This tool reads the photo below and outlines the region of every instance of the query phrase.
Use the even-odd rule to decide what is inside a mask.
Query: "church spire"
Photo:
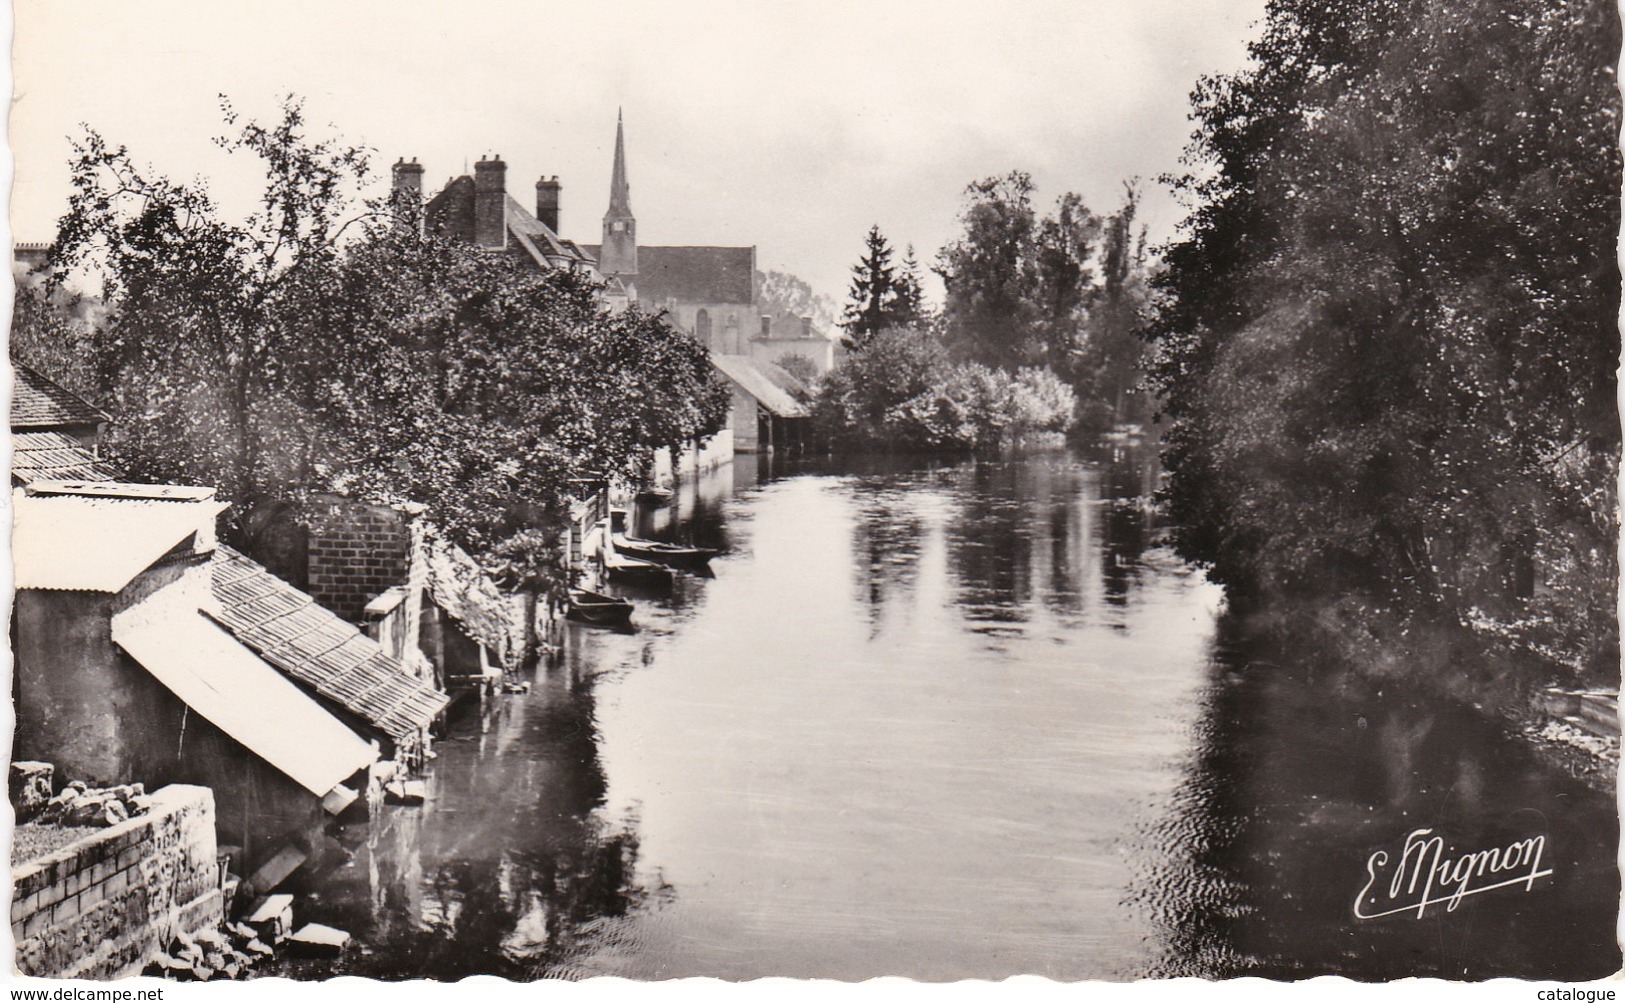
[[[629,186],[626,169],[623,118],[621,110],[618,108],[616,138],[609,208],[609,213],[632,217],[632,212],[629,202]]]
[[[638,270],[637,263],[636,222],[630,206],[625,154],[623,117],[618,109],[615,149],[609,205],[603,220],[603,234],[599,257],[599,272],[606,276],[635,276]]]

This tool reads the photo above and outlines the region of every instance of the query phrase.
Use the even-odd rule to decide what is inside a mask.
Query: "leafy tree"
[[[432,518],[465,547],[506,567],[510,584],[538,588],[562,585],[556,544],[566,496],[581,484],[636,471],[655,449],[715,432],[726,415],[727,395],[712,379],[705,351],[659,318],[634,310],[613,316],[599,306],[593,281],[573,272],[536,269],[516,256],[486,255],[467,245],[402,226],[397,212],[346,197],[365,177],[366,157],[354,148],[306,139],[299,104],[289,99],[275,128],[246,122],[223,146],[253,152],[265,161],[267,180],[260,211],[242,225],[222,222],[204,191],[137,171],[127,153],[90,132],[76,151],[73,198],[55,252],[58,280],[77,268],[98,268],[109,312],[89,336],[97,377],[117,412],[112,445],[135,477],[216,485],[234,502],[232,536],[251,551],[265,529],[317,492],[338,490],[370,500],[427,502]]]
[[[1334,10],[1308,0],[1275,0],[1251,70],[1199,86],[1193,172],[1179,183],[1196,204],[1184,239],[1169,249],[1157,327],[1158,373],[1170,418],[1171,503],[1184,553],[1207,562],[1238,598],[1295,596],[1326,602],[1346,621],[1341,635],[1405,637],[1412,665],[1442,666],[1460,635],[1509,650],[1533,651],[1574,673],[1589,666],[1617,672],[1614,579],[1618,270],[1611,249],[1618,226],[1618,16],[1609,5],[1393,0]]]
[[[853,278],[842,326],[847,332],[846,345],[850,348],[859,347],[878,331],[899,325],[899,287],[895,269],[891,262],[893,250],[877,226],[873,225],[865,238],[865,252],[857,265],[853,266]]]
[[[1091,261],[1101,225],[1076,194],[1068,193],[1059,198],[1054,215],[1040,217],[1032,205],[1033,184],[1029,175],[1020,171],[972,183],[967,189],[967,204],[961,214],[962,235],[939,252],[937,270],[945,283],[944,330],[949,347],[957,357],[1005,369],[1044,364],[1057,368],[1069,367],[1083,343],[1082,321],[1094,286]]]
[[[849,448],[920,450],[957,452],[1010,446],[1040,433],[1062,433],[1070,426],[1076,403],[1071,389],[1047,369],[1031,368],[1012,373],[972,363],[954,363],[933,335],[914,329],[889,328],[874,335],[859,349],[849,354],[822,382],[815,406],[814,422],[824,436]]]

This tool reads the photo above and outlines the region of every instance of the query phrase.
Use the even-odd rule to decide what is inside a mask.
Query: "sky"
[[[1153,241],[1172,236],[1182,211],[1155,179],[1176,167],[1190,131],[1189,94],[1198,76],[1240,68],[1265,0],[1038,0],[857,3],[835,0],[574,3],[467,0],[457,3],[280,0],[274,4],[162,0],[17,0],[10,141],[16,164],[10,219],[15,240],[49,240],[66,205],[70,141],[87,124],[171,178],[204,178],[227,215],[246,215],[257,193],[253,161],[219,151],[221,93],[247,116],[273,120],[282,94],[301,95],[314,132],[371,147],[379,192],[396,157],[418,158],[431,192],[487,154],[507,162],[509,192],[528,207],[539,174],[561,177],[563,235],[596,244],[607,199],[617,110],[624,111],[632,198],[642,244],[756,245],[759,267],[796,273],[823,293],[842,299],[869,225],[877,224],[897,248],[913,243],[924,262],[954,236],[967,183],[1018,169],[1032,173],[1041,207],[1072,190],[1102,214],[1118,207],[1125,178],[1140,177]]]

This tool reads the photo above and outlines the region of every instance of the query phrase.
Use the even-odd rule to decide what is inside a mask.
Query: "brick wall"
[[[388,589],[407,582],[413,534],[406,514],[394,508],[339,500],[329,503],[312,517],[308,539],[308,592],[317,602],[352,623],[361,623],[366,603]]]
[[[106,829],[38,859],[13,868],[12,930],[16,945],[15,965],[23,974],[40,977],[110,979],[134,976],[180,930],[191,932],[217,925],[222,917],[213,794],[208,788],[173,784],[153,793],[150,813]]]

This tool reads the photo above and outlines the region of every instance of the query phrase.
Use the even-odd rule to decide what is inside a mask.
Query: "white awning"
[[[170,604],[161,616],[142,609],[143,604],[113,619],[112,639],[194,711],[319,798],[327,796],[338,784],[377,759],[378,752],[289,681],[198,611]]]

